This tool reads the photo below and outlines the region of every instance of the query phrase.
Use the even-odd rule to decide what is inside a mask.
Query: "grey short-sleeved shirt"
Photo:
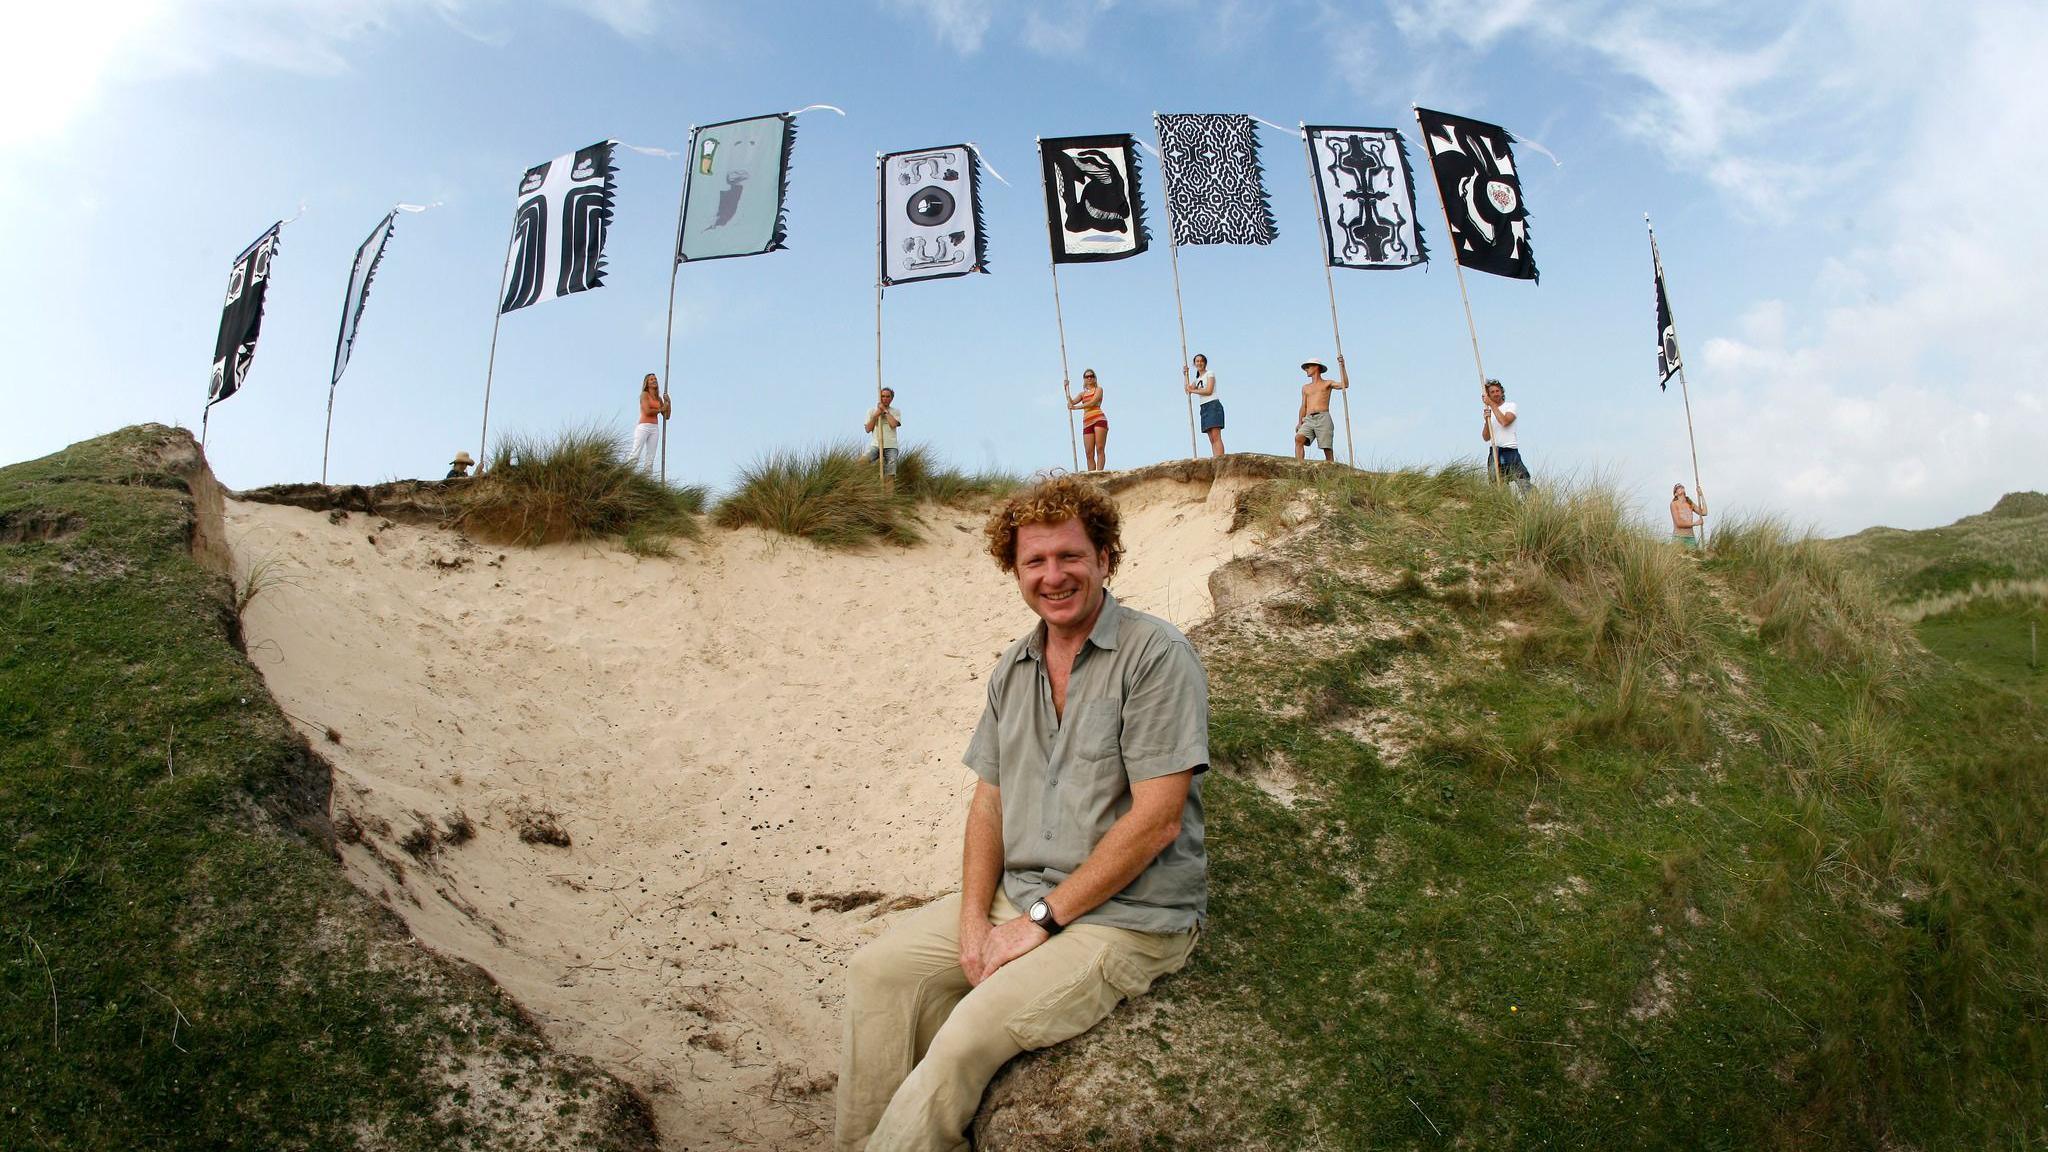
[[[1024,909],[1075,871],[1118,818],[1131,808],[1131,783],[1193,770],[1179,835],[1133,882],[1078,921],[1152,932],[1182,932],[1206,918],[1207,875],[1200,773],[1207,769],[1209,708],[1206,675],[1188,639],[1164,620],[1121,606],[1106,592],[1104,606],[1070,673],[1064,720],[1056,713],[1044,665],[1044,624],[1006,650],[990,675],[986,706],[963,760],[1001,793],[1005,897]]]

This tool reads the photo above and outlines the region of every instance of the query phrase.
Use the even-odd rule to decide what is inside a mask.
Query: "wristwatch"
[[[1043,929],[1050,935],[1059,933],[1064,926],[1056,919],[1048,902],[1042,898],[1033,902],[1026,914],[1031,922]]]

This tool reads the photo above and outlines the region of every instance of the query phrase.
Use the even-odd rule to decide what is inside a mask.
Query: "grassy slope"
[[[2048,703],[2048,659],[2039,646],[2048,643],[2048,494],[2018,492],[2007,494],[1988,512],[1966,517],[1947,527],[1914,531],[1876,527],[1832,543],[1850,563],[1873,573],[1891,599],[1916,620],[1915,632],[1926,647],[1981,680]]]
[[[1189,970],[1076,1043],[1014,1064],[992,1091],[979,1123],[985,1148],[2033,1147],[2048,1136],[2048,787],[2048,716],[1922,655],[1822,551],[1752,529],[1700,564],[1620,531],[1611,501],[1513,506],[1464,475],[1331,476],[1318,484],[1273,480],[1255,505],[1322,507],[1326,519],[1251,576],[1294,589],[1262,610],[1227,613],[1195,634],[1212,674],[1214,770],[1205,785],[1213,874],[1211,930]]]
[[[2030,492],[2008,493],[1989,511],[1964,518],[1946,527],[1914,531],[1876,527],[1833,542],[1852,562],[1873,569],[1882,585],[1899,601],[1906,602],[1943,593],[1967,591],[1973,584],[2005,579],[2039,579],[2048,576],[2048,495]]]
[[[651,1146],[651,1128],[637,1100],[585,1061],[553,1055],[512,1005],[479,974],[428,957],[408,942],[401,924],[353,890],[323,844],[327,771],[291,730],[240,651],[229,584],[193,560],[192,440],[185,432],[144,425],[0,471],[0,1051],[0,1148],[630,1148]]]

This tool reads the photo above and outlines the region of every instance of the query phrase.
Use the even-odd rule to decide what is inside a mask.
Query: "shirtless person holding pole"
[[[1349,389],[1348,375],[1343,357],[1338,355],[1339,380],[1332,381],[1325,378],[1326,366],[1317,360],[1306,361],[1301,366],[1309,376],[1302,389],[1302,399],[1294,441],[1295,459],[1304,459],[1306,447],[1313,441],[1320,444],[1326,460],[1334,461],[1334,424],[1329,412],[1332,389]]]

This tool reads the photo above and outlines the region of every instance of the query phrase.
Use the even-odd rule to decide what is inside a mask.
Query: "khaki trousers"
[[[1083,923],[1069,926],[1029,953],[1005,965],[978,986],[970,986],[958,962],[959,894],[926,905],[855,954],[850,965],[837,1096],[836,1148],[841,1152],[953,1152],[969,1148],[965,1135],[988,1083],[1005,1062],[1024,1051],[1047,1047],[1080,1034],[1106,1017],[1121,1000],[1144,994],[1158,977],[1181,969],[1192,950],[1197,932],[1150,933]],[[990,909],[990,923],[997,926],[1021,915],[998,891]]]

